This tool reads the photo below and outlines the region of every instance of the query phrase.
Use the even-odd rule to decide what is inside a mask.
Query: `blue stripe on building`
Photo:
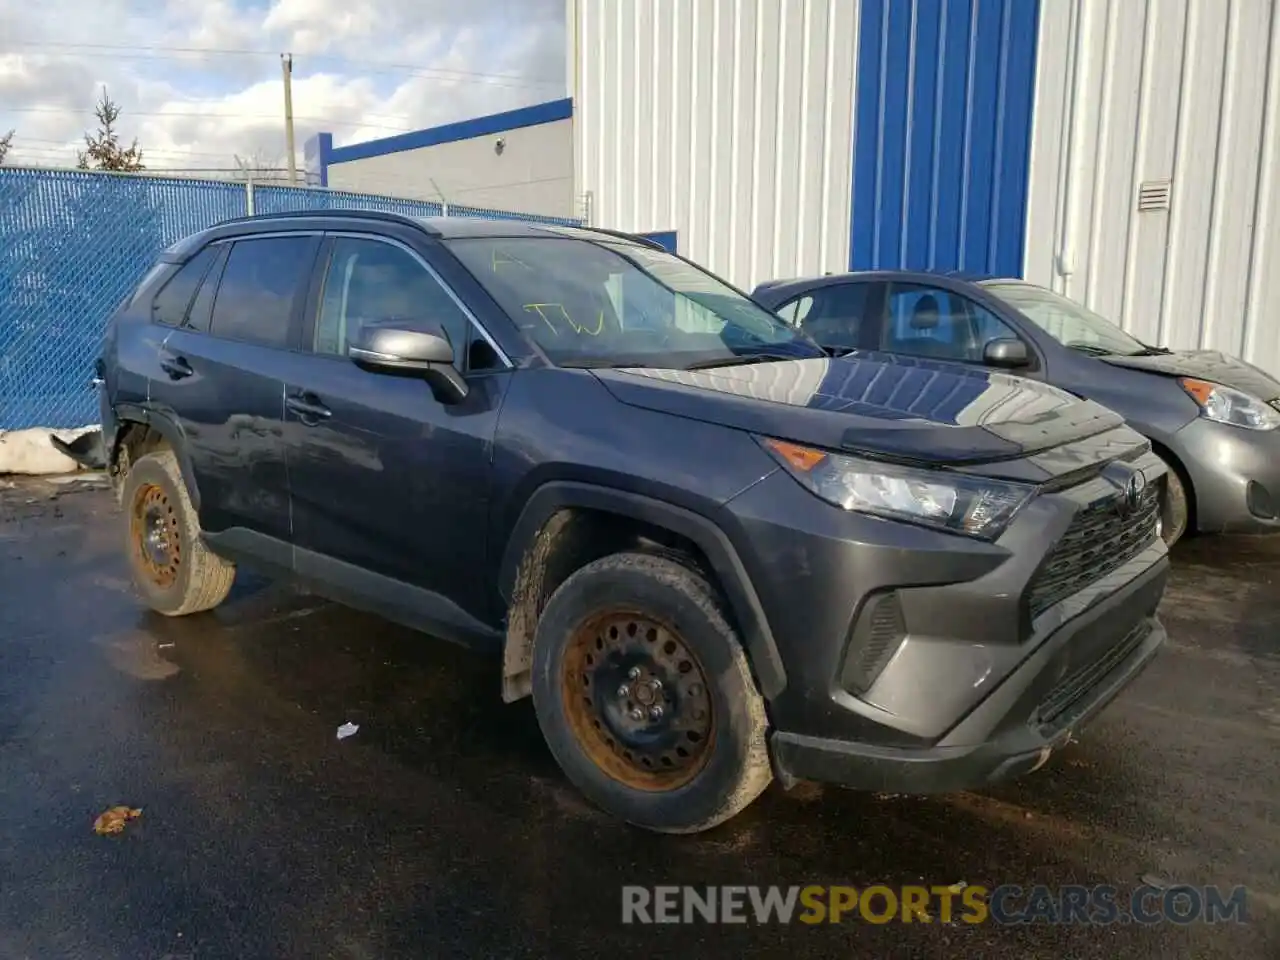
[[[909,268],[1021,275],[1024,246],[1039,0],[861,0],[850,241],[850,269]]]

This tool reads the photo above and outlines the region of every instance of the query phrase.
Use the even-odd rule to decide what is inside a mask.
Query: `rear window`
[[[152,303],[152,320],[170,326],[181,326],[195,292],[216,254],[212,248],[206,248],[185,264],[160,288]]]

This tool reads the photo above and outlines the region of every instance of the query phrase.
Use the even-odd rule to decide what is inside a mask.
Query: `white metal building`
[[[563,216],[587,215],[595,224],[649,234],[745,288],[769,278],[880,266],[1022,275],[1083,301],[1151,343],[1226,350],[1280,373],[1280,0],[567,0],[569,99],[402,137],[333,149],[331,139],[310,149],[329,185],[439,200],[432,178],[451,202]]]
[[[507,112],[338,148],[333,147],[332,135],[325,132],[307,142],[304,153],[310,181],[338,190],[441,202],[456,206],[502,210],[562,218],[580,218],[581,210],[574,193],[572,114],[572,101],[563,99]]]
[[[570,0],[577,189],[590,194],[596,222],[635,231],[676,231],[679,251],[748,288],[767,277],[898,266],[1020,274],[1083,301],[1152,343],[1226,350],[1280,373],[1280,0]]]

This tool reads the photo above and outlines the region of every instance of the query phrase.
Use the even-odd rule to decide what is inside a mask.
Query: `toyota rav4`
[[[956,364],[856,351],[835,357],[718,278],[644,240],[601,230],[525,223],[330,211],[227,221],[169,248],[109,323],[99,367],[104,446],[123,510],[124,541],[136,587],[154,610],[176,616],[211,609],[226,597],[239,563],[299,580],[317,592],[456,642],[493,651],[505,701],[530,696],[548,746],[568,776],[595,803],[632,823],[672,833],[703,830],[742,810],[772,781],[823,780],[876,791],[929,792],[973,787],[1035,769],[1141,671],[1166,637],[1156,615],[1169,564],[1156,524],[1164,467],[1147,442],[1110,410],[1041,383]]]

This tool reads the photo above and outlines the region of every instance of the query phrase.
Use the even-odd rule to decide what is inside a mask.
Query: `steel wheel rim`
[[[156,484],[144,484],[135,492],[130,512],[130,537],[136,566],[156,587],[167,588],[173,584],[178,575],[182,559],[181,543],[177,511],[166,492]]]
[[[563,660],[560,681],[564,711],[575,740],[592,761],[610,777],[633,789],[655,792],[675,790],[691,782],[706,766],[716,734],[714,705],[704,671],[695,654],[675,629],[651,615],[623,609],[614,609],[587,616],[572,633]]]

